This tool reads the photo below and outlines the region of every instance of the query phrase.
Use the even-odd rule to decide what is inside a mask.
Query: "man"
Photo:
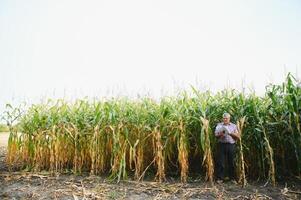
[[[235,179],[234,160],[235,150],[235,146],[236,140],[240,138],[236,125],[230,122],[230,114],[228,113],[224,113],[223,116],[223,122],[218,124],[215,130],[215,135],[218,139],[218,151],[217,166],[217,182],[219,183],[223,182],[225,174],[225,161],[227,161],[229,166],[228,165],[229,171],[229,177],[232,182],[236,182]]]

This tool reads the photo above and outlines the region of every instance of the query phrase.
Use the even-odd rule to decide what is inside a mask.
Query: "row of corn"
[[[189,92],[181,92],[178,96],[170,97],[165,97],[158,101],[148,98],[133,99],[123,98],[115,98],[107,100],[81,100],[71,103],[62,100],[52,101],[32,106],[19,116],[17,110],[8,106],[8,110],[5,114],[5,118],[10,126],[10,135],[8,148],[7,163],[12,167],[17,165],[27,169],[36,171],[47,170],[54,172],[72,172],[77,174],[88,173],[95,175],[106,175],[110,178],[119,181],[128,177],[138,180],[153,178],[160,182],[171,176],[178,177],[183,183],[197,174],[212,183],[214,176],[214,157],[216,156],[217,142],[212,133],[224,112],[228,112],[233,116],[231,120],[238,125],[242,137],[237,143],[236,169],[240,182],[245,183],[247,178],[267,180],[274,184],[288,175],[301,176],[301,137],[300,124],[301,102],[301,89],[292,75],[288,74],[284,83],[280,85],[268,85],[264,97],[257,96],[253,93],[247,94],[231,90],[226,90],[213,94],[209,92],[200,92],[194,88]],[[13,119],[18,123],[18,129],[13,126]]]

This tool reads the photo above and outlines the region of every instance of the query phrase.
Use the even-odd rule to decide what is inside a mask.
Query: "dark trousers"
[[[226,165],[225,162],[228,164],[229,176],[230,179],[235,179],[234,161],[235,151],[235,144],[225,143],[218,143],[218,147],[217,164],[217,178],[220,179],[224,179],[225,175],[225,169]]]

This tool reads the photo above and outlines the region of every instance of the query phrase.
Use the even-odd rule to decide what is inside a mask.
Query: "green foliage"
[[[280,85],[270,85],[266,87],[266,94],[262,97],[251,94],[240,93],[234,90],[225,90],[213,95],[209,92],[200,92],[192,87],[192,93],[185,92],[175,97],[164,97],[158,102],[148,98],[143,98],[136,100],[121,98],[97,101],[79,100],[74,103],[69,103],[62,100],[56,101],[49,100],[46,104],[32,105],[18,120],[22,135],[13,138],[17,140],[19,157],[25,167],[31,166],[37,170],[45,169],[55,171],[71,170],[75,173],[89,172],[93,174],[106,174],[110,173],[110,177],[119,181],[133,174],[139,180],[148,171],[155,176],[159,176],[158,180],[164,180],[165,172],[174,171],[180,175],[182,181],[186,181],[189,171],[190,162],[194,159],[198,159],[201,166],[203,159],[210,158],[206,165],[212,175],[212,164],[210,156],[211,152],[215,152],[216,141],[211,131],[221,119],[224,112],[230,112],[233,123],[245,116],[244,131],[241,141],[241,149],[246,166],[246,176],[255,179],[270,179],[274,176],[281,179],[285,175],[301,175],[301,139],[300,124],[301,102],[301,89],[292,75],[288,74],[285,82]],[[203,125],[207,123],[208,119],[208,125],[205,130]],[[207,137],[204,133],[210,133]]]
[[[9,130],[8,126],[4,124],[0,124],[0,133],[3,132],[9,132]]]

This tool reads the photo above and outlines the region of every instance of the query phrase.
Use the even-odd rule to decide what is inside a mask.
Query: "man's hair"
[[[230,114],[228,113],[224,113],[223,116],[223,118],[230,118]]]

